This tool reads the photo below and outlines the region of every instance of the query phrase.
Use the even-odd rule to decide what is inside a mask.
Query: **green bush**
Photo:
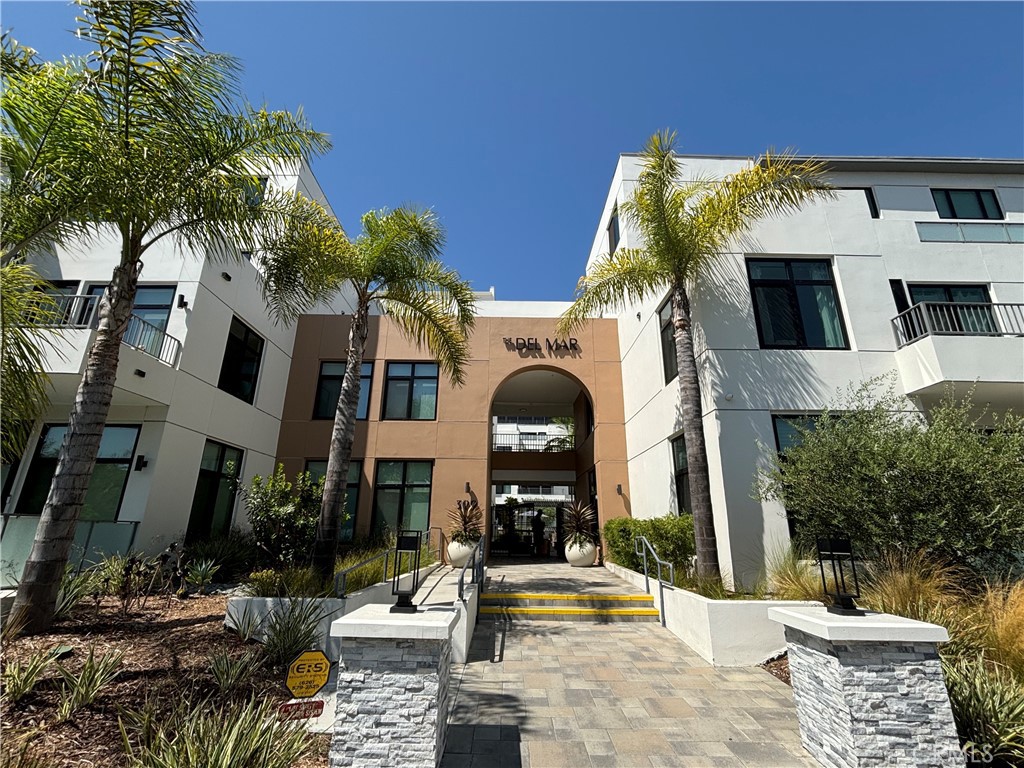
[[[289,597],[304,598],[323,597],[329,595],[334,584],[323,584],[312,567],[289,567],[280,570],[266,569],[251,573],[245,583],[245,591],[251,597]]]
[[[688,573],[695,550],[693,522],[691,515],[647,519],[617,518],[608,521],[602,531],[607,547],[606,558],[617,564],[638,572],[643,572],[643,558],[635,553],[634,537],[644,535],[654,548],[661,559],[674,564],[678,582]]]
[[[63,680],[63,684],[57,707],[57,722],[68,721],[77,711],[93,703],[106,686],[112,682],[119,672],[124,655],[124,651],[111,651],[98,658],[95,655],[95,649],[90,647],[89,654],[80,670],[76,673],[58,663],[57,667]]]
[[[252,536],[238,529],[232,529],[228,534],[189,544],[186,553],[189,561],[211,560],[221,565],[220,578],[227,580],[235,579],[249,572],[256,565],[258,552]]]
[[[323,492],[323,479],[314,481],[308,472],[297,473],[294,482],[288,482],[282,465],[278,465],[274,474],[264,478],[258,475],[253,477],[249,487],[240,490],[251,523],[253,539],[258,550],[261,563],[275,568],[306,565],[309,561],[315,539]]]
[[[851,392],[834,410],[823,413],[810,429],[795,424],[802,441],[774,458],[774,465],[758,479],[759,498],[781,502],[796,525],[798,546],[813,549],[815,536],[839,530],[850,536],[861,553],[872,559],[891,553],[925,552],[930,558],[989,574],[1003,574],[1018,564],[1015,554],[1024,548],[1024,418],[989,413],[984,423],[979,421],[969,399],[959,401],[948,398],[929,412],[927,423],[890,389],[878,398],[872,392],[883,382],[876,379]]]

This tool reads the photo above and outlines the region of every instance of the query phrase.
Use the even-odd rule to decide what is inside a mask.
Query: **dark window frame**
[[[38,458],[44,443],[44,438],[48,430],[52,428],[68,428],[69,423],[51,422],[44,422],[39,433],[34,449],[19,490],[17,503],[14,510],[14,514],[21,515],[41,515],[42,509],[37,513],[24,511],[23,507],[26,484],[34,464]],[[115,515],[112,520],[99,522],[119,522],[122,504],[133,471],[143,424],[139,423],[107,423],[103,427],[122,428],[135,428],[135,438],[130,456],[127,460],[128,468],[115,509]],[[102,458],[97,455],[95,464],[123,464],[127,462],[123,459]]]
[[[324,364],[338,364],[345,365],[347,361],[343,360],[321,360],[314,397],[312,420],[332,420],[335,416],[337,402],[329,415],[319,415],[320,392],[323,384],[326,380],[339,382],[339,390],[344,377],[344,371],[341,375],[333,374],[324,374]],[[357,403],[357,420],[368,420],[369,406],[374,367],[374,361],[363,361],[361,365],[360,378],[360,396],[366,390],[366,406],[361,415]],[[365,375],[361,372],[363,366],[369,366],[369,374]]]
[[[136,296],[134,300],[131,313],[142,321],[155,326],[162,332],[166,333],[170,315],[175,307],[175,299],[178,288],[177,284],[158,283],[154,284],[140,283],[136,289]],[[172,293],[167,304],[155,304],[151,303],[143,304],[138,303],[138,292],[143,289],[162,290],[168,290]],[[109,286],[109,283],[88,283],[82,286],[83,295],[96,297],[96,308],[93,313],[94,320],[98,320],[98,310],[99,302]],[[135,315],[136,309],[149,310],[166,309],[166,315],[163,321],[163,326],[155,324],[143,317]],[[89,308],[89,303],[86,301],[81,311],[80,324]]]
[[[383,395],[381,399],[380,421],[436,421],[440,396],[440,368],[436,361],[428,360],[398,360],[385,362]],[[436,384],[434,407],[432,416],[428,418],[413,418],[412,413],[416,380],[428,381],[433,380]],[[410,382],[409,390],[406,402],[405,416],[387,416],[387,408],[392,381],[406,381]],[[436,370],[434,376],[416,376],[416,365],[434,365]],[[390,371],[391,365],[411,365],[411,375],[391,375]]]
[[[232,315],[232,319],[225,342],[224,355],[217,385],[218,389],[250,405],[254,405],[257,395],[262,364],[266,349],[266,339],[236,315]],[[242,381],[239,376],[240,372],[229,365],[228,350],[233,336],[232,328],[236,323],[246,332],[242,338],[241,345],[243,351],[247,349],[251,338],[259,339],[259,352],[252,378],[251,398],[243,397],[237,390],[237,385]],[[229,389],[225,387],[232,381],[236,382],[236,389]]]
[[[354,497],[351,526],[351,536],[346,539],[339,538],[339,543],[345,544],[349,544],[355,541],[356,535],[356,525],[359,518],[358,509],[361,483],[363,478],[363,471],[365,464],[365,459],[359,458],[350,458],[349,463],[349,469],[351,470],[352,465],[358,465],[357,478],[355,482],[350,482],[346,481],[345,489],[346,495],[354,489]],[[310,464],[323,462],[324,463],[328,462],[329,458],[307,458],[304,462],[304,472],[310,472]]]
[[[813,415],[805,413],[771,413],[772,423],[772,428],[775,441],[775,448],[780,464],[784,472],[785,456],[785,452],[781,444],[778,426],[779,422],[791,422],[795,420],[816,422],[821,417],[820,413]],[[785,515],[788,531],[791,539],[795,539],[797,535],[797,531],[795,519],[789,516],[788,510]],[[782,504],[784,512],[786,510],[785,505]]]
[[[371,507],[371,531],[377,531],[379,527],[378,508],[378,492],[381,487],[400,489],[398,504],[399,514],[399,530],[407,530],[402,528],[407,488],[427,488],[427,527],[430,528],[430,511],[432,502],[435,459],[425,459],[379,458],[375,461],[373,491]],[[402,481],[399,485],[389,484],[381,486],[379,476],[382,465],[389,463],[402,463]],[[426,484],[408,482],[408,472],[410,463],[422,463],[430,465],[430,481]]]
[[[612,211],[606,231],[607,236],[608,250],[609,255],[614,254],[621,239],[621,234],[619,224],[619,218],[617,206],[614,206]]]
[[[659,306],[657,314],[659,322],[659,336],[662,356],[664,381],[666,386],[678,377],[678,358],[676,352],[675,331],[672,319],[672,296],[671,295]],[[662,316],[666,309],[668,309],[667,318]],[[671,346],[671,354],[667,354],[667,348]],[[668,338],[665,337],[668,330]]]
[[[780,258],[749,258],[745,259],[752,306],[760,349],[838,351],[847,351],[851,349],[849,337],[831,259]],[[843,346],[808,346],[795,288],[799,286],[827,285],[832,288],[839,325],[843,339]],[[779,287],[784,285],[789,288],[789,302],[795,329],[798,335],[798,343],[793,345],[773,345],[765,343],[761,317],[756,298],[755,287],[760,285]],[[828,268],[829,281],[812,279],[795,279],[792,268],[793,263],[810,263],[823,264]],[[751,271],[751,265],[760,262],[784,263],[788,279],[753,278]]]
[[[998,195],[996,189],[958,188],[931,188],[931,192],[939,218],[947,220],[990,221],[1005,221],[1005,215],[998,199]],[[985,215],[981,217],[968,217],[958,215],[951,192],[966,193],[973,193],[979,208]],[[995,216],[986,201],[986,192],[991,201]]]
[[[880,211],[878,207],[874,192],[872,187],[839,187],[836,189],[852,191],[860,191],[864,192],[865,197],[871,218],[876,219],[880,219]]]
[[[688,463],[686,459],[686,452],[685,435],[681,433],[669,439],[669,445],[672,458],[674,486],[677,504],[677,517],[683,514],[692,515],[692,498],[690,493]],[[685,466],[680,467],[677,458],[679,454],[675,446],[680,443],[683,445],[682,457],[687,462]]]

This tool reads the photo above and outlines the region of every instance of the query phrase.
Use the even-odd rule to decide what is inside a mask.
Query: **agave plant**
[[[565,546],[581,549],[587,545],[596,543],[593,531],[596,520],[596,516],[592,507],[580,501],[575,501],[565,507],[563,517],[563,529]]]
[[[476,500],[457,500],[455,509],[448,510],[448,518],[451,525],[450,536],[451,541],[464,545],[473,545],[482,537],[483,511]]]

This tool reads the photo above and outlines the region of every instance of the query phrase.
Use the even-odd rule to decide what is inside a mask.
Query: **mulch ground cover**
[[[760,666],[777,678],[788,685],[792,685],[790,675],[788,657],[785,653],[761,664]]]
[[[145,607],[122,617],[117,599],[105,598],[100,602],[84,601],[69,620],[56,624],[48,634],[18,638],[3,649],[4,660],[24,661],[34,653],[64,646],[73,650],[61,663],[77,672],[92,648],[97,656],[114,650],[125,653],[119,674],[100,694],[96,701],[61,724],[55,720],[61,677],[52,665],[34,690],[12,705],[6,698],[0,706],[3,752],[8,754],[20,744],[29,743],[28,753],[46,767],[127,766],[118,717],[121,710],[140,710],[147,706],[169,713],[186,698],[193,701],[218,694],[210,668],[210,655],[225,652],[240,655],[247,650],[236,636],[222,627],[227,599],[222,594],[184,599],[150,598]],[[251,685],[251,694],[278,702],[289,699],[282,674],[261,672]],[[312,754],[296,768],[326,766],[327,737],[316,736]]]

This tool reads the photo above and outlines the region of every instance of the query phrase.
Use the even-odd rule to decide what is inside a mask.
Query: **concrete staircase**
[[[503,592],[482,592],[478,618],[482,621],[494,620],[513,621],[531,620],[552,621],[576,621],[601,623],[624,622],[659,622],[659,613],[649,595],[641,594],[558,594]]]

